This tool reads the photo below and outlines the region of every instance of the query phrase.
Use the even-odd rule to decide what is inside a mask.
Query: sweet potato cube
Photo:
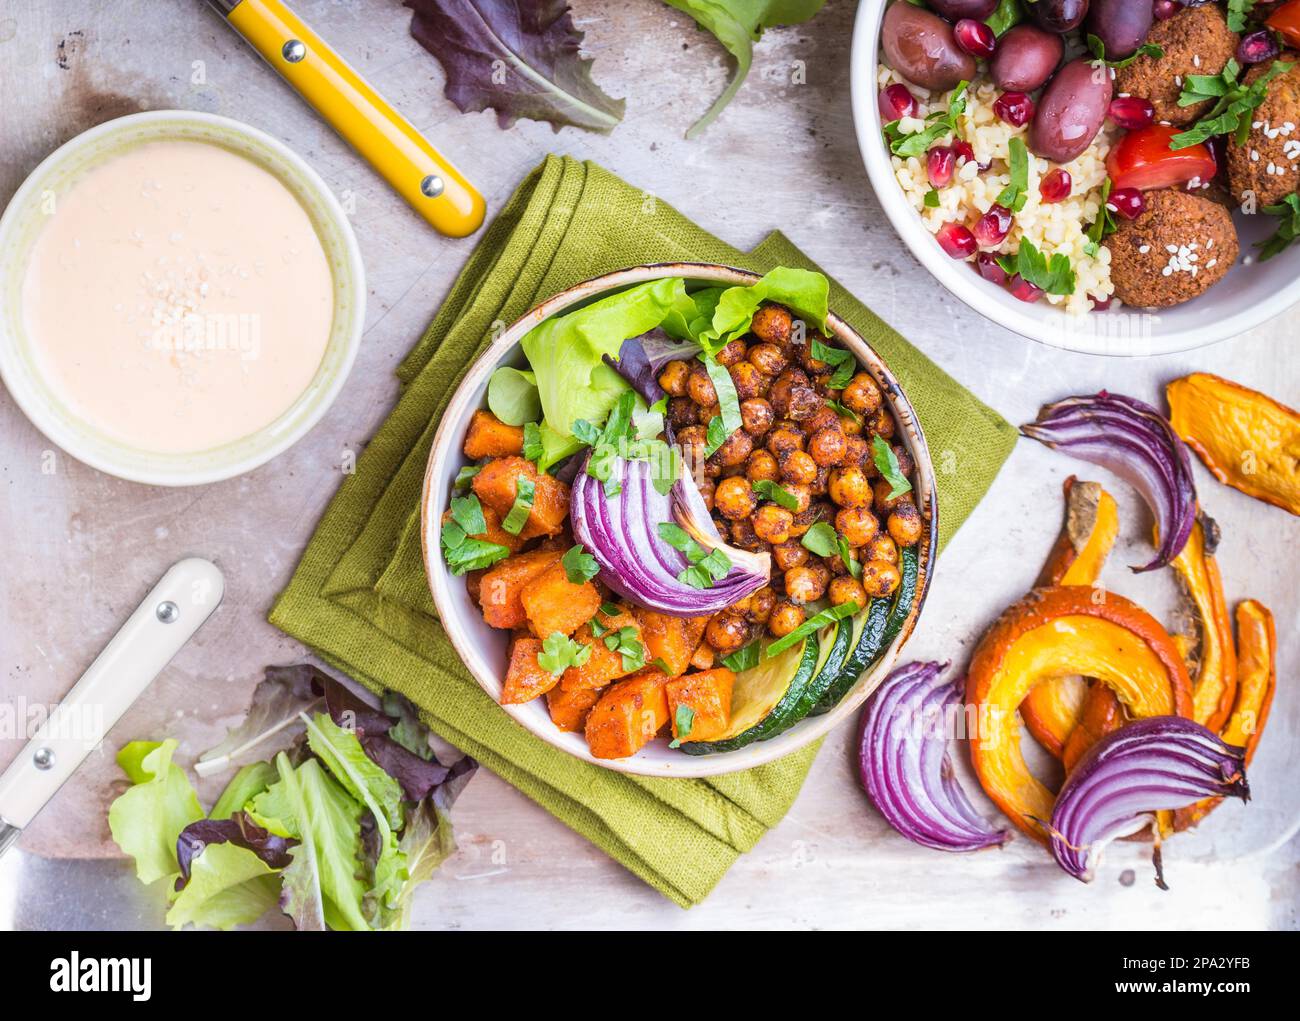
[[[674,738],[684,742],[711,740],[726,734],[730,723],[732,694],[736,675],[729,668],[721,667],[680,677],[670,680],[665,689]],[[689,707],[693,714],[688,734],[684,738],[678,731],[678,713],[680,705]]]
[[[596,690],[603,688],[616,679],[627,675],[630,671],[624,666],[622,653],[608,648],[605,638],[625,627],[631,627],[637,632],[635,641],[643,641],[638,619],[624,607],[618,615],[610,617],[602,613],[597,618],[603,629],[601,636],[595,636],[589,622],[584,624],[573,636],[576,641],[591,648],[591,652],[586,662],[580,666],[568,667],[562,677],[561,686],[569,691]]]
[[[501,525],[501,519],[493,509],[484,505],[482,509],[486,526],[485,531],[470,537],[507,547],[512,553],[517,551],[523,546],[525,541],[522,536],[510,534]],[[452,519],[452,514],[449,509],[442,515],[442,522],[444,526]]]
[[[567,732],[582,730],[591,709],[601,697],[600,689],[576,689],[568,692],[561,686],[557,685],[546,692],[547,705],[552,721],[559,730]]]
[[[501,704],[517,704],[527,702],[555,687],[559,678],[539,665],[537,657],[542,648],[542,642],[533,638],[523,637],[515,640],[511,649],[511,656],[500,700]]]
[[[592,755],[598,758],[623,758],[634,754],[654,737],[668,721],[668,706],[665,689],[670,677],[651,667],[610,687],[592,709],[585,726],[585,733]]]
[[[577,585],[570,581],[562,563],[555,563],[529,581],[520,596],[529,626],[538,638],[548,638],[557,631],[565,635],[570,635],[592,618],[596,611],[600,609],[600,594],[590,581]]]
[[[654,611],[638,608],[634,611],[639,621],[648,661],[660,659],[671,677],[685,672],[696,649],[702,640],[708,617],[681,618],[671,616]]]
[[[502,520],[509,514],[517,494],[517,481],[521,476],[531,479],[535,486],[533,507],[519,537],[525,540],[543,535],[555,535],[561,531],[568,514],[570,487],[548,475],[539,474],[532,463],[520,457],[508,456],[489,461],[472,480],[471,487],[484,506],[491,507]]]
[[[536,551],[517,554],[499,562],[485,573],[479,583],[479,600],[485,622],[494,627],[508,629],[525,626],[528,619],[521,598],[525,586],[533,578],[560,562],[562,554],[557,551]]]
[[[690,659],[690,666],[700,670],[711,670],[716,659],[714,649],[706,642],[701,642],[695,650]]]
[[[522,427],[511,426],[502,422],[488,411],[479,410],[474,412],[464,441],[463,450],[466,457],[476,460],[480,458],[520,455],[523,449],[524,432]]]

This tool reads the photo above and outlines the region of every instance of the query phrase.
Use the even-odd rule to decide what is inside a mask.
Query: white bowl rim
[[[1013,300],[999,301],[964,261],[952,259],[943,252],[898,187],[882,138],[876,83],[880,23],[889,0],[861,0],[855,17],[850,54],[850,94],[855,133],[872,188],[891,223],[916,259],[951,293],[987,319],[1046,346],[1099,356],[1140,357],[1178,353],[1216,343],[1256,328],[1300,301],[1300,274],[1293,283],[1238,312],[1204,324],[1152,336],[1133,350],[1118,349],[1100,332],[1060,329],[1063,312],[1045,303],[1030,305]]]
[[[21,207],[50,169],[102,136],[139,124],[181,121],[218,127],[268,148],[293,168],[316,191],[327,216],[335,223],[345,251],[347,270],[356,287],[347,344],[333,379],[321,391],[312,409],[272,442],[236,460],[206,470],[169,468],[164,471],[124,468],[110,457],[85,448],[77,436],[69,432],[28,384],[27,373],[0,355],[0,376],[13,400],[42,434],[75,459],[106,474],[132,482],[169,487],[191,486],[223,481],[247,473],[275,458],[304,437],[329,410],[350,374],[362,339],[366,306],[365,271],[360,248],[346,212],[326,182],[301,156],[275,137],[242,121],[216,114],[180,109],[142,111],[107,120],[74,136],[47,155],[23,180],[0,217],[0,242],[6,238]]]
[[[473,643],[461,633],[450,587],[454,579],[438,557],[437,533],[447,492],[439,483],[445,458],[460,458],[460,435],[454,423],[480,403],[490,375],[530,329],[565,308],[603,293],[648,280],[677,276],[697,280],[746,285],[759,279],[759,274],[720,264],[673,262],[641,265],[604,274],[576,284],[541,302],[506,328],[480,356],[460,382],[440,421],[431,446],[421,495],[421,536],[423,560],[437,614],[445,633],[479,685],[511,718],[543,741],[592,765],[627,774],[679,778],[697,778],[727,774],[766,764],[807,746],[850,717],[888,674],[914,629],[927,599],[936,558],[939,522],[936,480],[925,438],[913,407],[881,357],[854,328],[832,312],[828,320],[836,337],[867,353],[856,353],[882,386],[916,463],[917,494],[927,530],[921,549],[919,576],[911,611],[896,638],[835,708],[821,716],[808,717],[780,735],[728,753],[694,756],[683,753],[664,760],[644,758],[641,752],[621,760],[592,757],[584,741],[569,743],[546,715],[535,712],[536,700],[518,705],[499,705],[502,680],[487,665]]]

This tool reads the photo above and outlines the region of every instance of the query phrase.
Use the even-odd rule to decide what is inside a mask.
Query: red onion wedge
[[[1094,745],[1070,773],[1055,802],[1050,826],[1052,855],[1067,873],[1085,882],[1091,881],[1107,843],[1153,824],[1155,811],[1180,809],[1206,798],[1236,797],[1249,800],[1249,789],[1244,769],[1244,749],[1225,744],[1218,736],[1194,721],[1172,715],[1137,720],[1111,733]],[[1161,875],[1157,843],[1157,885],[1166,889]]]
[[[655,461],[613,458],[610,476],[621,484],[621,491],[607,498],[603,483],[586,472],[585,462],[571,486],[570,513],[574,536],[595,559],[600,568],[600,578],[608,587],[640,606],[676,617],[705,616],[735,604],[768,583],[771,565],[769,554],[751,553],[725,545],[690,477],[679,474],[667,493],[656,488]],[[732,565],[726,574],[706,588],[695,588],[678,577],[691,565],[685,553],[668,544],[659,534],[659,524],[675,521],[706,554],[720,549]]]
[[[915,662],[895,669],[880,685],[863,714],[859,739],[859,775],[868,797],[894,829],[915,843],[943,851],[967,852],[1001,844],[1010,838],[1006,830],[996,830],[978,814],[957,781],[948,748],[948,734],[962,713],[964,681],[946,682],[940,678],[947,663]]]
[[[1042,407],[1036,422],[1022,426],[1022,433],[1058,450],[1111,471],[1135,487],[1153,511],[1158,529],[1159,545],[1156,557],[1145,566],[1131,568],[1137,573],[1169,565],[1186,544],[1195,521],[1197,498],[1188,451],[1165,417],[1144,401],[1103,391],[1091,396],[1076,396]]]

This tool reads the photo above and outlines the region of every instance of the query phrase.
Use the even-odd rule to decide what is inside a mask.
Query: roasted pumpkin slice
[[[1093,589],[1085,586],[1059,586],[1036,589],[1007,609],[983,637],[973,657],[967,679],[967,702],[975,711],[975,735],[970,744],[973,766],[985,791],[1016,826],[1042,842],[1047,839],[1042,823],[1050,818],[1055,795],[1030,773],[1022,755],[1016,709],[1035,685],[1057,677],[1073,675],[1089,676],[1113,688],[1131,717],[1191,714],[1191,683],[1179,651],[1159,623],[1137,604],[1113,592],[1098,600]]]
[[[1219,480],[1251,496],[1300,515],[1300,413],[1259,392],[1209,373],[1195,373],[1169,383],[1166,389],[1171,425]]]
[[[1195,645],[1193,678],[1193,719],[1216,733],[1223,727],[1234,705],[1237,681],[1237,665],[1231,625],[1220,573],[1213,555],[1218,539],[1217,524],[1203,515],[1199,515],[1187,542],[1173,564],[1196,611],[1198,639]]]
[[[1071,475],[1063,484],[1066,511],[1062,529],[1037,581],[1040,586],[1071,585],[1093,585],[1097,581],[1118,534],[1119,522],[1116,502],[1098,483],[1078,480]],[[1045,749],[1058,758],[1063,756],[1067,740],[1082,719],[1089,688],[1089,682],[1081,677],[1059,677],[1043,683],[1031,690],[1019,709],[1028,730]]]

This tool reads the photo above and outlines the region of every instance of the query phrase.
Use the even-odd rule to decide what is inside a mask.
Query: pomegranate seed
[[[1129,220],[1134,220],[1144,212],[1146,204],[1143,194],[1138,189],[1130,187],[1118,189],[1110,194],[1107,203],[1108,208]]]
[[[1176,0],[1155,0],[1153,7],[1153,13],[1156,20],[1163,21],[1170,19],[1183,9],[1183,5]]]
[[[1038,301],[1044,293],[1042,289],[1027,281],[1017,273],[1011,279],[1009,286],[1010,293],[1019,300],[1028,303],[1033,303]]]
[[[937,231],[936,238],[943,249],[951,258],[966,259],[977,251],[978,245],[974,236],[969,229],[959,223],[946,223]]]
[[[1237,50],[1237,57],[1242,64],[1249,65],[1260,63],[1278,56],[1279,48],[1271,32],[1266,29],[1262,29],[1251,33],[1242,37]]]
[[[895,83],[885,88],[879,95],[878,102],[882,118],[888,123],[906,116],[915,116],[917,112],[917,102],[905,85]]]
[[[1031,98],[1023,92],[1005,92],[995,101],[994,110],[998,117],[1005,122],[1017,127],[1023,126],[1032,118],[1035,107]]]
[[[1116,125],[1127,130],[1138,130],[1154,123],[1155,113],[1152,103],[1141,97],[1123,96],[1114,99],[1110,104],[1108,112],[1111,119]]]
[[[1113,299],[1109,297],[1105,298],[1101,298],[1089,295],[1092,305],[1092,311],[1107,311],[1110,307]]]
[[[996,256],[989,252],[980,252],[976,258],[976,267],[981,277],[1001,287],[1005,286],[1009,278],[1007,273],[999,263]]]
[[[992,29],[985,23],[971,18],[964,18],[956,22],[954,29],[955,40],[960,48],[977,57],[988,58],[994,54],[997,45],[996,36]]]
[[[934,188],[946,187],[952,179],[956,161],[956,153],[952,147],[940,145],[932,148],[927,155],[927,172],[929,181]]]
[[[996,247],[1004,241],[1012,225],[1013,219],[1010,209],[995,203],[989,209],[977,222],[973,230],[974,237],[981,247],[992,248]]]
[[[1040,180],[1040,195],[1043,203],[1054,203],[1062,201],[1070,196],[1072,189],[1072,177],[1065,169],[1058,168],[1051,171]]]

